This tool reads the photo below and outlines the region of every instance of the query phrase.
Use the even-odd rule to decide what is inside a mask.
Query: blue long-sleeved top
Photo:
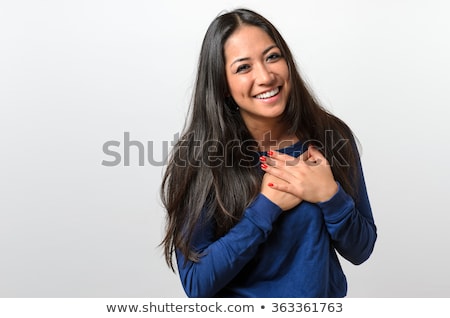
[[[369,258],[373,250],[377,234],[360,162],[358,158],[358,196],[356,202],[338,185],[338,192],[328,201],[315,204],[304,201],[294,208],[285,212],[261,193],[245,211],[241,220],[229,232],[219,239],[215,239],[213,222],[197,227],[193,237],[193,247],[203,255],[198,262],[185,261],[183,255],[177,250],[177,263],[181,282],[188,297],[260,297],[281,298],[304,297],[310,298],[323,297],[333,298],[347,296],[347,281],[340,264],[336,252],[353,264],[360,264]],[[301,155],[303,144],[299,142],[280,151],[295,156]]]

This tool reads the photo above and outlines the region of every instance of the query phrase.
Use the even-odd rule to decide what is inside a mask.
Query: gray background
[[[137,147],[130,147],[130,165],[104,166],[101,162],[113,160],[102,149],[104,143],[113,140],[123,145],[125,131],[134,140],[144,144],[154,161],[163,161],[164,141],[170,141],[182,127],[192,87],[199,48],[207,26],[221,10],[246,6],[262,13],[276,25],[289,43],[303,74],[325,106],[343,119],[352,127],[362,143],[362,159],[374,214],[379,230],[379,237],[373,256],[359,267],[343,262],[349,281],[349,297],[450,297],[449,215],[448,120],[450,101],[448,90],[450,82],[450,13],[448,1],[291,1],[98,1],[5,1],[0,5],[0,297],[185,297],[177,276],[166,267],[159,246],[164,226],[164,214],[158,195],[163,165],[139,164]],[[125,148],[115,148],[123,157]]]

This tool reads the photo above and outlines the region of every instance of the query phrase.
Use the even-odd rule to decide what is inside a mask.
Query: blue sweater
[[[372,254],[377,234],[360,163],[358,159],[359,173],[358,198],[356,202],[339,186],[338,192],[328,201],[315,204],[304,201],[294,208],[285,212],[263,195],[259,194],[252,204],[246,209],[242,218],[228,233],[219,239],[214,239],[214,224],[199,225],[193,236],[193,247],[203,254],[198,262],[185,262],[183,255],[178,250],[176,254],[179,273],[183,287],[188,297],[253,297],[286,298],[301,297],[312,298],[321,297],[334,298],[347,296],[347,282],[336,253],[356,265],[364,262]],[[300,142],[279,151],[298,157],[303,150]]]

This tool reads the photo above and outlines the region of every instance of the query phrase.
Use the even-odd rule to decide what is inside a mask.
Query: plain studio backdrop
[[[159,243],[162,239],[165,217],[159,198],[159,190],[166,154],[183,125],[190,99],[201,41],[209,24],[221,11],[243,6],[260,12],[275,24],[291,47],[301,72],[322,103],[351,126],[361,142],[362,160],[379,237],[372,258],[358,267],[342,261],[349,283],[348,297],[450,297],[450,218],[448,117],[450,112],[450,13],[448,1],[324,1],[145,1],[141,0],[121,1],[33,1],[20,0],[0,2],[0,297],[186,297],[177,276],[166,266]]]

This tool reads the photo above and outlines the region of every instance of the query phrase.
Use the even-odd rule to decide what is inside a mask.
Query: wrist
[[[335,196],[339,189],[338,183],[335,181],[333,181],[333,182],[330,186],[326,188],[326,190],[319,200],[319,203],[325,202],[330,200],[331,199]]]

